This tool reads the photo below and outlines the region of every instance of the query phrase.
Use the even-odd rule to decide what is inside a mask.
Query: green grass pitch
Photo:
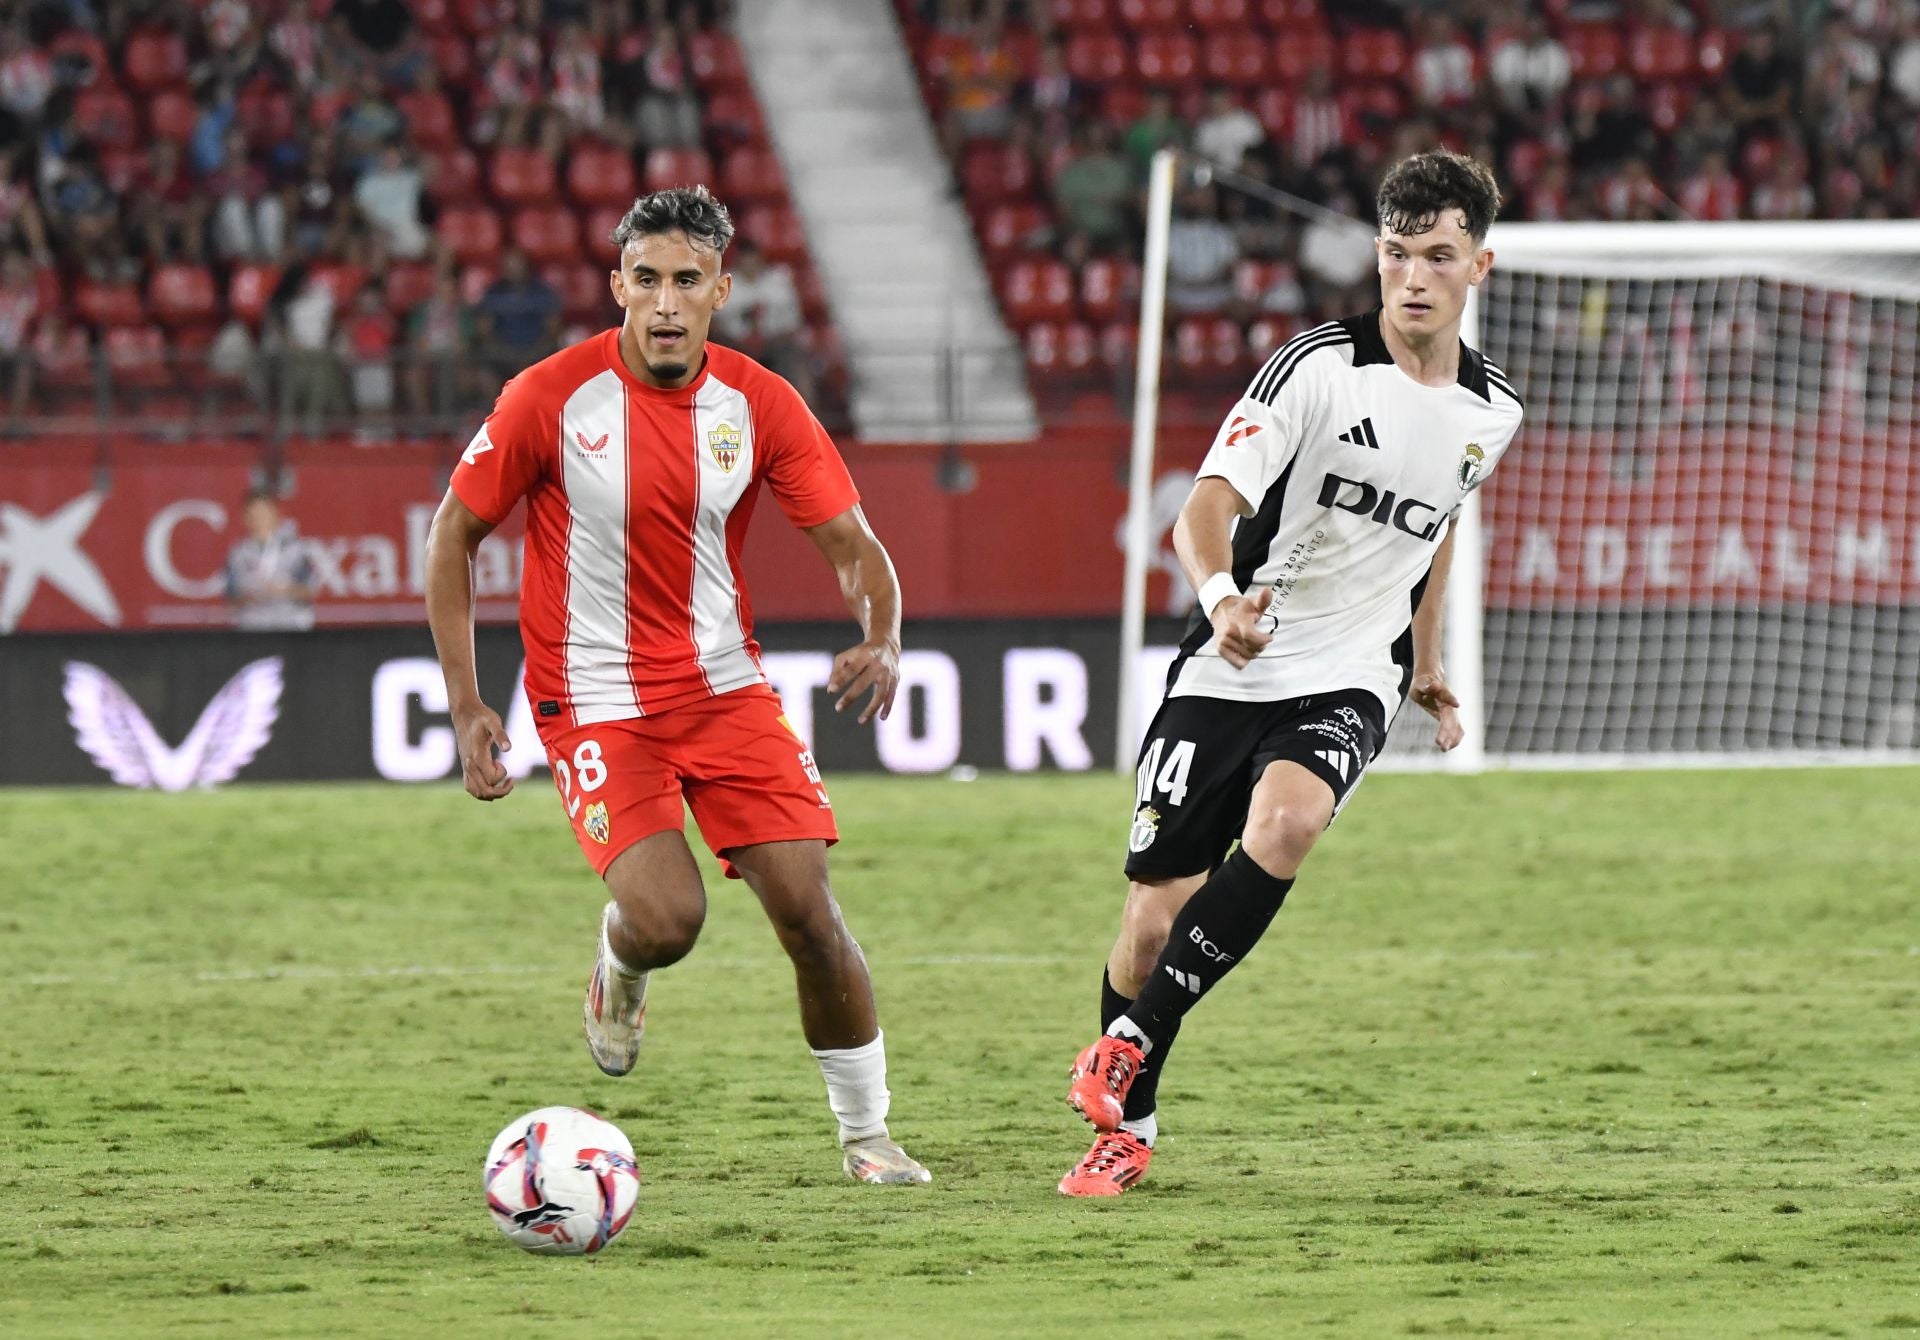
[[[1099,967],[1116,921],[1129,786],[1109,776],[837,781],[836,887],[875,970],[892,1063],[895,1132],[937,1172],[932,1189],[862,1188],[841,1181],[819,1078],[799,1036],[786,965],[748,893],[710,877],[711,921],[693,958],[656,979],[641,1067],[618,1082],[592,1069],[577,1030],[599,895],[543,783],[484,808],[452,788],[246,787],[188,797],[89,791],[0,793],[0,1333],[10,1337],[709,1336],[1142,1336],[1880,1337],[1920,1330],[1920,771],[1373,778],[1325,841],[1263,946],[1192,1017],[1161,1093],[1164,1140],[1144,1188],[1113,1204],[1064,1202],[1053,1185],[1088,1140],[1061,1100],[1067,1063],[1094,1031]],[[494,1131],[523,1110],[556,1102],[598,1109],[629,1132],[643,1169],[641,1208],[625,1236],[593,1262],[525,1257],[496,1234],[477,1184]]]

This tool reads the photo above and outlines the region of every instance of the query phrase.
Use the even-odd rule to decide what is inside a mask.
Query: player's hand
[[[1236,669],[1243,669],[1271,640],[1271,634],[1259,628],[1259,621],[1271,605],[1274,597],[1272,587],[1262,587],[1251,597],[1230,596],[1217,602],[1210,616],[1212,625],[1218,637],[1220,653],[1225,660]]]
[[[515,782],[499,758],[512,748],[500,716],[483,704],[467,710],[454,712],[454,722],[464,784],[469,794],[482,801],[494,801],[510,793]]]
[[[865,725],[877,715],[883,720],[890,715],[900,677],[898,646],[890,641],[867,641],[844,651],[836,657],[827,685],[828,691],[841,694],[835,704],[835,712],[842,712],[863,692],[871,689],[872,693],[858,719],[858,724]]]
[[[1462,742],[1465,734],[1458,715],[1459,699],[1446,685],[1442,674],[1437,671],[1416,673],[1409,696],[1420,707],[1436,718],[1438,725],[1434,742],[1441,751],[1450,751]]]

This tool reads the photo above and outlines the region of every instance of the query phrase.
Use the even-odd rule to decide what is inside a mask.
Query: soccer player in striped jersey
[[[1249,953],[1279,910],[1307,854],[1356,787],[1407,697],[1437,719],[1437,745],[1449,750],[1462,739],[1456,700],[1441,663],[1441,615],[1458,508],[1500,459],[1521,424],[1522,404],[1502,372],[1459,338],[1464,302],[1494,262],[1484,243],[1501,199],[1490,170],[1472,159],[1440,150],[1406,159],[1386,174],[1377,199],[1381,308],[1308,331],[1275,352],[1225,419],[1174,530],[1177,553],[1200,599],[1139,758],[1122,925],[1101,985],[1102,1036],[1080,1054],[1070,1073],[1069,1103],[1099,1131],[1092,1149],[1058,1186],[1068,1196],[1118,1196],[1145,1174],[1157,1134],[1156,1084],[1186,1013]]]
[[[838,838],[830,801],[806,743],[795,734],[761,668],[739,559],[761,485],[830,562],[863,638],[836,658],[828,686],[864,723],[890,711],[899,678],[900,592],[890,559],[863,517],[857,492],[832,442],[791,385],[742,354],[707,342],[709,324],[731,289],[722,258],[734,229],[727,211],[701,186],[639,198],[612,235],[619,257],[609,281],[624,322],[541,361],[510,380],[458,463],[429,537],[427,600],[469,793],[490,802],[514,786],[499,756],[511,748],[500,717],[479,698],[473,660],[471,562],[479,542],[526,498],[525,576],[520,605],[528,701],[575,839],[608,890],[583,1015],[591,1057],[609,1075],[631,1070],[641,1042],[649,974],[686,956],[705,921],[706,891],[683,833],[683,800],[729,878],[743,878],[760,900],[795,968],[804,1032],[823,1073],[848,1175],[866,1183],[925,1183],[931,1176],[888,1135],[885,1057],[867,967],[829,888],[826,847]]]

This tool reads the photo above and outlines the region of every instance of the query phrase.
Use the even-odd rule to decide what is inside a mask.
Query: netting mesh
[[[1635,756],[1910,750],[1920,746],[1920,428],[1915,402],[1920,366],[1920,289],[1907,262],[1711,261],[1616,265],[1500,264],[1480,295],[1478,342],[1526,397],[1526,425],[1481,495],[1486,563],[1484,630],[1486,745],[1489,755]],[[1410,705],[1397,723],[1390,750],[1404,760],[1430,751],[1431,721]]]

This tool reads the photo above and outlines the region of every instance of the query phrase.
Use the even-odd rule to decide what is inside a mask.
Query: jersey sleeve
[[[556,449],[558,417],[542,410],[532,386],[523,375],[507,381],[492,410],[466,448],[452,474],[451,487],[460,500],[481,519],[492,525],[499,525],[523,496],[533,489],[547,469]]]
[[[1261,396],[1264,370],[1227,414],[1198,472],[1198,478],[1218,477],[1229,483],[1243,500],[1242,515],[1252,516],[1268,490],[1284,472],[1298,449],[1302,426],[1310,417],[1310,400],[1318,383],[1317,371],[1303,363],[1275,390]]]
[[[848,510],[861,500],[849,473],[832,440],[796,390],[781,378],[770,377],[756,404],[759,426],[754,447],[764,465],[764,477],[784,513],[797,529],[819,525]]]

